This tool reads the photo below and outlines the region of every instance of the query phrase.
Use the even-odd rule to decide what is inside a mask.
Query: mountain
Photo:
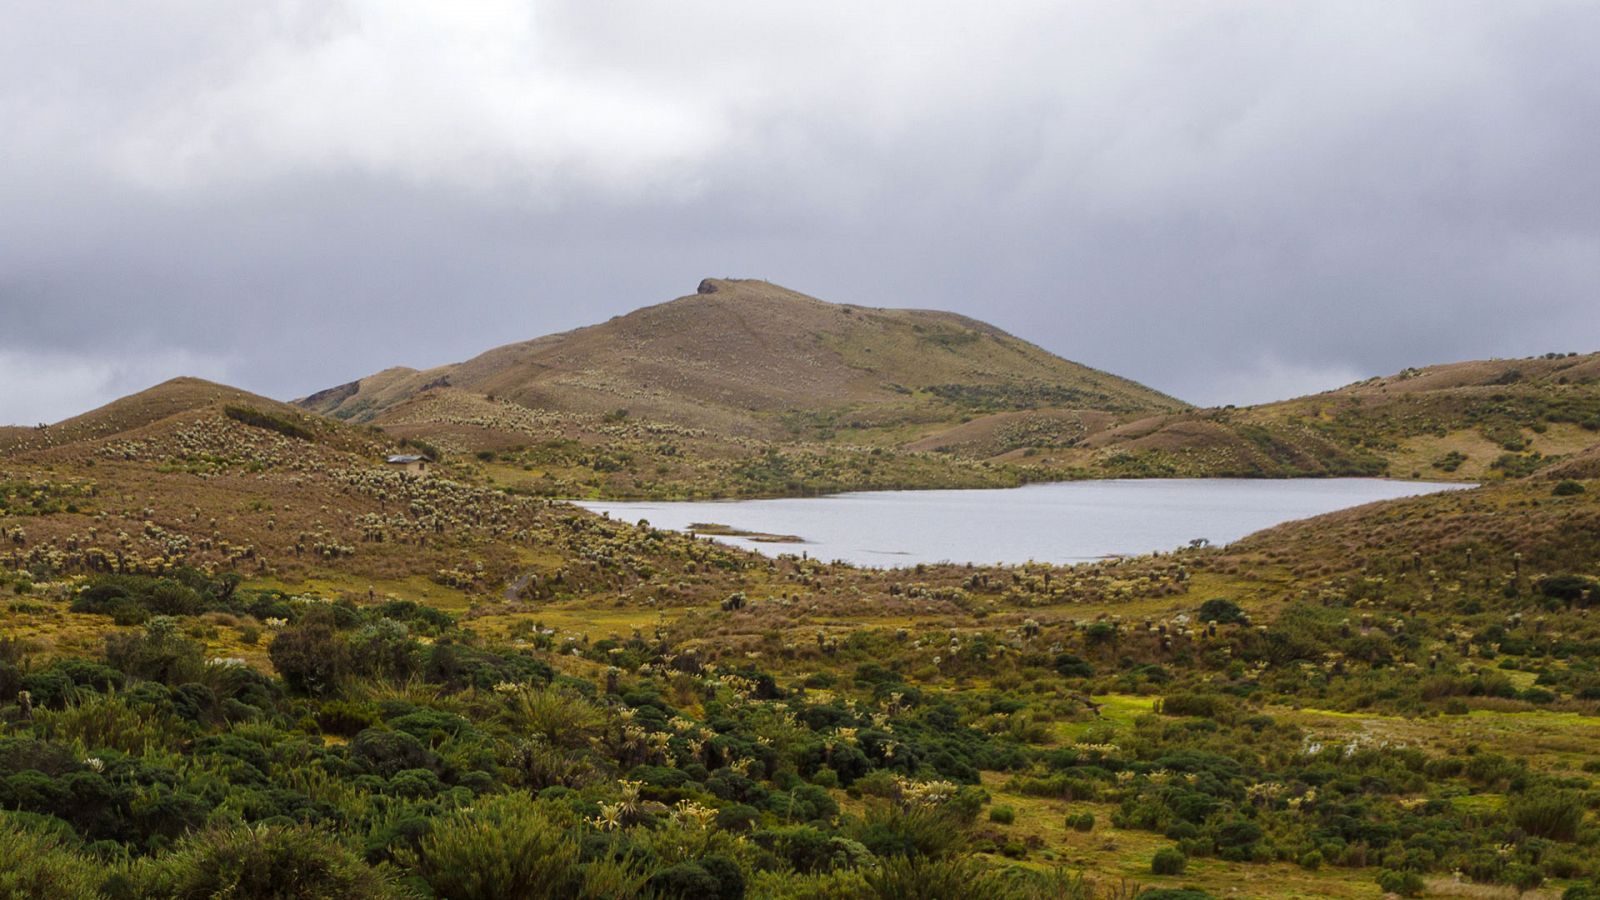
[[[1094,410],[1123,415],[1177,411],[1185,404],[1138,384],[1061,358],[985,323],[949,312],[870,308],[829,303],[760,280],[706,279],[695,294],[639,310],[598,325],[496,348],[468,361],[427,370],[393,368],[298,400],[301,407],[351,421],[368,421],[428,391],[447,387],[529,408],[579,414],[615,414],[739,435],[775,438],[810,436],[843,428],[889,429],[910,423],[950,422],[985,412],[1051,407]]]

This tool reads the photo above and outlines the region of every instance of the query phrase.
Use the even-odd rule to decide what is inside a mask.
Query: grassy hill
[[[1036,416],[1078,436],[1136,418],[1185,409],[1183,403],[1127,380],[1065,360],[986,324],[953,313],[834,305],[758,280],[707,279],[697,293],[581,329],[493,349],[467,362],[421,371],[397,367],[296,401],[300,407],[351,422],[365,422],[477,465],[479,475],[516,490],[549,496],[716,497],[789,495],[865,489],[1009,486],[1062,474],[989,458],[1037,437],[1026,427],[1017,434],[993,424]],[[955,447],[965,426],[981,432],[972,443]]]
[[[951,313],[831,304],[758,280],[707,279],[697,293],[621,316],[602,324],[494,349],[466,362],[423,371],[393,369],[299,400],[303,407],[349,420],[366,421],[428,390],[446,386],[542,410],[586,414],[626,413],[635,418],[767,438],[814,437],[845,425],[879,427],[950,420],[974,412],[1054,406],[1134,413],[1177,410],[1184,404],[1135,383],[1060,358],[984,323]]]
[[[180,377],[112,402],[104,406],[54,424],[33,428],[12,428],[0,430],[0,452],[23,452],[63,446],[134,431],[168,418],[207,408],[221,408],[229,405],[257,409],[309,427],[316,427],[317,421],[292,406],[231,387],[196,378]]]
[[[1522,476],[1582,453],[1600,441],[1600,355],[1551,355],[1547,357],[1467,362],[1411,369],[1314,395],[1252,407],[1193,410],[1150,416],[1003,451],[993,462],[1018,462],[1087,476],[1212,476],[1379,475],[1480,481]],[[923,441],[924,446],[944,439],[937,434]],[[982,420],[962,427],[981,428]]]

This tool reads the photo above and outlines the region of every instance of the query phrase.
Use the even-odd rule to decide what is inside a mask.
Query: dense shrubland
[[[843,693],[782,687],[765,671],[705,664],[663,638],[571,649],[573,657],[606,663],[598,682],[562,672],[560,654],[530,646],[486,644],[436,610],[401,601],[371,605],[239,588],[238,579],[188,572],[169,578],[99,575],[73,587],[74,609],[132,624],[110,633],[98,658],[38,658],[7,642],[0,671],[5,729],[0,745],[1,840],[29,849],[28,885],[72,885],[76,896],[450,896],[742,897],[756,884],[764,895],[937,896],[938,885],[995,877],[972,867],[967,834],[987,798],[975,784],[979,770],[1023,766],[1028,752],[1016,736],[970,727],[962,701],[923,695],[883,668],[858,671],[863,689]],[[263,622],[275,677],[233,660],[209,657],[189,633],[196,616],[219,613]],[[1048,887],[1042,878],[1013,872],[1003,890],[1022,896]]]

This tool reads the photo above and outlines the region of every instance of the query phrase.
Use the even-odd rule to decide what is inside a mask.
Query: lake
[[[1198,538],[1222,545],[1273,525],[1376,501],[1470,487],[1464,484],[1353,478],[1349,479],[1132,479],[1047,483],[1008,489],[856,492],[822,497],[725,501],[581,501],[576,505],[626,521],[648,520],[655,527],[688,532],[708,524],[747,534],[716,534],[714,539],[770,555],[791,553],[877,568],[939,562],[1013,564],[1031,561],[1066,563],[1176,549]],[[749,533],[782,540],[754,539]]]

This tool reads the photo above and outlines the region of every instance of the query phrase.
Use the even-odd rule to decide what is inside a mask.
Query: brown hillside
[[[1581,452],[1541,473],[1544,477],[1558,479],[1593,479],[1600,478],[1600,443]]]
[[[260,411],[313,430],[329,428],[328,423],[292,406],[236,388],[192,377],[179,377],[117,400],[96,409],[42,428],[6,429],[0,432],[0,452],[21,453],[50,449],[136,431],[171,417],[206,409],[221,410],[229,406]]]
[[[1490,392],[1509,388],[1591,384],[1600,380],[1600,352],[1583,355],[1465,361],[1404,370],[1391,376],[1370,378],[1318,396],[1369,396],[1374,394],[1480,390]]]
[[[828,303],[762,281],[707,279],[696,294],[630,313],[602,324],[494,349],[466,362],[423,371],[394,369],[299,400],[305,408],[363,422],[430,388],[453,387],[539,409],[591,414],[627,410],[630,415],[733,433],[776,434],[784,431],[783,414],[896,408],[908,419],[939,420],[960,409],[987,411],[1055,406],[1129,413],[1177,410],[1183,404],[1135,383],[1060,358],[986,324],[948,312],[857,307]]]

